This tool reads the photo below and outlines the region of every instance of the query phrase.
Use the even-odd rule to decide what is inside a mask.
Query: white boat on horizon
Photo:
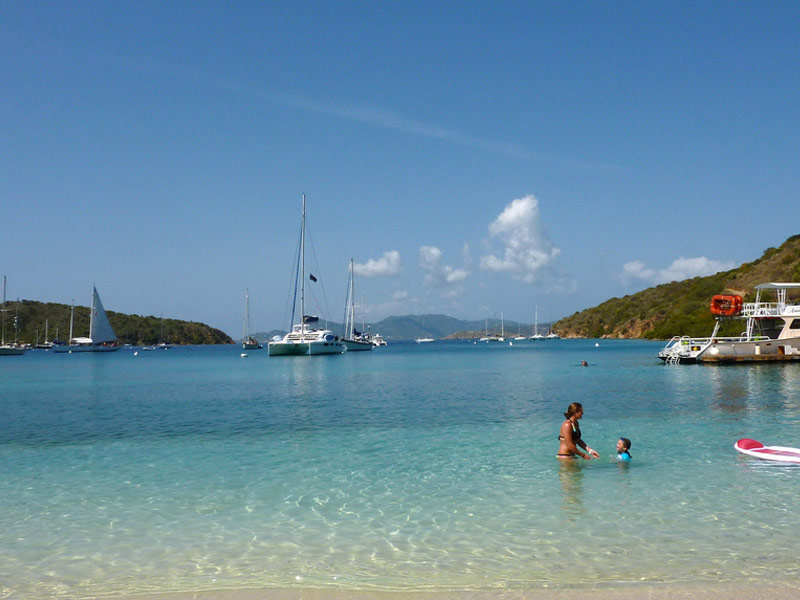
[[[501,334],[491,333],[493,334],[488,334],[488,319],[485,320],[485,333],[484,337],[480,338],[479,341],[487,343],[492,342],[505,342],[504,324],[503,313],[501,313]]]
[[[529,339],[533,341],[538,341],[546,338],[538,332],[538,306],[535,307],[534,327],[533,332]]]
[[[306,209],[305,196],[303,194],[300,245],[300,250],[298,254],[298,263],[296,272],[300,279],[300,309],[301,323],[292,325],[292,330],[282,337],[276,335],[268,344],[268,356],[309,355],[340,354],[344,352],[345,348],[341,341],[329,329],[322,329],[318,327],[319,317],[305,314],[305,241]],[[295,310],[297,302],[296,296],[293,300],[291,321],[294,321]]]
[[[716,294],[711,301],[711,311],[715,316],[716,321],[711,337],[699,338],[688,336],[674,336],[659,353],[658,357],[667,364],[763,362],[800,361],[800,303],[787,299],[787,291],[800,291],[800,283],[765,283],[756,286],[755,301],[745,303],[739,294]],[[718,335],[721,325],[728,319],[745,320],[745,331],[735,337],[722,337]],[[776,297],[776,302],[762,302],[762,293],[766,291],[773,291]]]
[[[117,337],[109,321],[95,286],[93,286],[90,314],[89,337],[73,337],[74,304],[71,308],[70,329],[70,336],[68,344],[58,345],[53,348],[56,353],[89,352],[110,352],[118,350],[120,346],[117,342]]]
[[[6,316],[6,277],[4,274],[3,281],[3,292],[2,315],[2,333],[0,339],[0,355],[4,355],[8,356],[15,355],[23,355],[27,351],[25,347],[15,342],[14,344],[7,344],[5,340]]]

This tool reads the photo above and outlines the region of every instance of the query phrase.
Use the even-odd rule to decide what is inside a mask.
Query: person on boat
[[[632,457],[631,456],[629,451],[631,446],[631,442],[628,438],[622,437],[618,440],[616,447],[617,453],[617,460],[622,461],[630,461]]]
[[[560,432],[558,438],[560,444],[557,456],[560,459],[571,459],[579,456],[584,459],[599,458],[599,454],[588,446],[581,438],[581,432],[578,420],[582,418],[583,414],[583,409],[580,403],[574,402],[569,405],[568,410],[564,414],[565,420],[561,426]]]

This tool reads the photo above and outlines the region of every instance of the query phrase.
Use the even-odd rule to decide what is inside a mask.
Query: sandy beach
[[[737,600],[794,600],[800,598],[800,584],[785,583],[766,586],[762,585],[705,584],[701,585],[671,584],[632,584],[628,586],[578,587],[565,587],[523,591],[497,589],[453,591],[408,591],[396,592],[372,590],[352,590],[328,588],[318,589],[277,589],[213,590],[196,592],[165,594],[160,593],[130,596],[124,600],[573,600],[577,597],[594,600],[706,600],[716,599]]]

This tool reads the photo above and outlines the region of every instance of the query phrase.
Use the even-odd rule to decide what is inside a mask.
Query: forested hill
[[[769,248],[756,260],[729,271],[661,285],[621,298],[613,298],[597,306],[557,321],[552,328],[563,337],[591,337],[668,339],[676,335],[704,336],[711,333],[715,322],[709,308],[712,295],[723,293],[737,293],[747,301],[753,301],[755,294],[754,286],[768,282],[800,282],[800,234],[791,237],[778,248]],[[741,332],[741,322],[730,325],[738,328],[734,333]]]
[[[226,344],[234,342],[226,333],[202,323],[149,316],[129,315],[110,311],[106,311],[109,320],[120,342],[136,345],[148,345],[164,342],[177,345],[190,344]],[[21,300],[18,305],[14,301],[6,303],[6,340],[13,340],[15,335],[14,320],[16,316],[19,329],[18,336],[20,342],[37,343],[37,332],[40,343],[45,341],[45,325],[47,321],[48,336],[51,340],[55,338],[57,331],[59,340],[66,342],[69,336],[70,316],[70,306],[65,304],[45,303],[29,300]],[[84,306],[74,306],[73,336],[87,336],[89,329],[89,308]]]

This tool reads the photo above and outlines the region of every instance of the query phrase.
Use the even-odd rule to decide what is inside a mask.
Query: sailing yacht
[[[44,342],[40,343],[37,329],[37,342],[34,347],[37,349],[43,349],[48,350],[52,348],[56,345],[54,341],[49,341],[49,323],[48,319],[45,319],[45,329]]]
[[[283,337],[275,336],[268,344],[268,356],[300,355],[340,354],[345,351],[345,347],[339,339],[330,330],[318,328],[319,318],[315,316],[305,314],[305,224],[306,218],[305,195],[303,195],[301,228],[300,247],[297,270],[301,282],[300,291],[300,307],[301,323],[293,325],[292,330]],[[294,313],[296,306],[296,296],[292,308],[292,321],[294,321]]]
[[[488,319],[486,319],[485,324],[485,336],[478,341],[487,342],[501,342],[505,341],[504,324],[503,313],[501,313],[501,334],[499,335],[495,333],[488,334]]]
[[[356,330],[355,317],[354,284],[354,267],[353,260],[351,257],[349,273],[349,281],[347,297],[345,309],[344,330],[342,337],[342,342],[348,352],[355,351],[371,351],[374,346],[366,332],[360,332]]]
[[[93,286],[90,317],[89,337],[73,337],[74,305],[71,310],[70,329],[70,338],[67,344],[55,346],[53,350],[57,353],[88,352],[111,352],[119,349],[116,336],[106,314],[95,286]]]
[[[5,340],[6,318],[6,277],[4,274],[3,283],[3,293],[2,316],[2,337],[0,343],[0,355],[21,355],[25,353],[26,348],[16,343],[12,344],[7,344]]]
[[[247,350],[260,349],[263,347],[256,338],[250,335],[249,328],[249,289],[246,288],[246,299],[242,341],[242,348]]]
[[[538,306],[534,309],[533,324],[533,335],[527,339],[534,340],[543,340],[544,336],[539,332],[539,308]]]

